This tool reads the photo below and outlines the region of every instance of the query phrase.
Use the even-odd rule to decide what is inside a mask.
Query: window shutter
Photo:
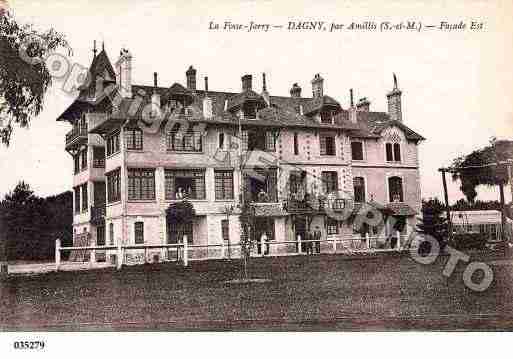
[[[266,131],[266,150],[269,151],[275,151],[275,136],[273,132],[271,131]]]
[[[267,178],[267,192],[269,196],[269,198],[271,202],[277,202],[277,176],[276,169],[275,169],[268,171]]]
[[[401,155],[400,144],[396,143],[393,145],[394,151],[394,160],[398,162],[402,161],[401,160]]]

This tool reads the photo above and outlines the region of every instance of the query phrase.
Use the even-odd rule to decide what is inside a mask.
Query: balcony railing
[[[91,208],[91,222],[94,224],[98,224],[104,222],[106,213],[106,206],[104,203],[103,205],[93,206]]]
[[[88,130],[87,125],[78,127],[75,127],[70,131],[66,134],[66,144],[67,146],[74,142],[76,139],[82,137],[87,138]]]

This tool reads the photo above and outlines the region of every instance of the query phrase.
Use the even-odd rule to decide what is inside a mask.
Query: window
[[[74,173],[77,174],[80,172],[80,158],[79,154],[77,154],[73,156],[74,164]]]
[[[234,172],[230,170],[226,171],[215,170],[215,196],[216,200],[221,200],[232,199],[234,198],[233,173]]]
[[[119,132],[118,132],[109,136],[106,141],[107,151],[107,156],[109,156],[116,153],[120,151],[119,136]]]
[[[166,140],[167,144],[167,151],[188,152],[202,152],[202,137],[201,133],[192,131],[187,131],[187,132],[175,130],[168,132]]]
[[[80,187],[75,187],[74,190],[74,207],[75,213],[80,213]]]
[[[106,242],[105,241],[105,227],[103,226],[98,226],[96,231],[97,239],[96,237],[96,242],[97,246],[104,246]]]
[[[115,224],[111,223],[109,225],[109,237],[110,245],[114,245],[114,225]]]
[[[185,222],[187,223],[182,223],[175,226],[168,227],[168,244],[172,244],[181,243],[183,240],[183,236],[187,234],[187,240],[188,244],[193,244],[193,222]]]
[[[338,221],[335,220],[335,219],[328,217],[327,218],[327,233],[328,235],[332,235],[339,234],[339,228]]]
[[[256,119],[256,106],[253,104],[247,103],[249,104],[244,104],[243,108],[244,116],[245,119]]]
[[[390,202],[403,202],[404,198],[403,197],[403,187],[402,180],[400,177],[394,176],[395,177],[390,177],[388,180],[389,192],[389,198]]]
[[[333,122],[333,113],[330,111],[324,111],[320,113],[321,117],[321,123],[326,124],[332,124]]]
[[[225,219],[221,220],[221,223],[222,237],[225,242],[229,242],[229,221],[228,219]]]
[[[320,154],[326,156],[334,156],[335,154],[335,138],[332,136],[321,135],[320,138]]]
[[[338,176],[337,172],[333,171],[326,171],[322,172],[321,177],[323,184],[323,188],[325,193],[329,193],[338,191]]]
[[[83,170],[87,169],[87,148],[85,149],[83,149],[80,154],[81,156],[81,170]]]
[[[81,185],[82,193],[82,211],[87,211],[88,207],[88,185],[87,183],[83,183],[85,184]]]
[[[224,149],[224,133],[220,132],[222,133],[219,133],[218,138],[218,148],[220,149]]]
[[[294,134],[294,155],[298,155],[299,153],[298,135],[298,133],[297,132],[295,133]]]
[[[244,131],[242,136],[243,146],[243,151],[245,150],[254,151],[252,150],[269,151],[274,152],[275,150],[276,137],[274,131],[268,131],[255,130],[251,131]]]
[[[205,199],[205,169],[185,169],[183,170],[165,170],[165,199],[169,200],[193,199]]]
[[[108,202],[110,203],[114,202],[119,201],[121,200],[120,173],[120,169],[116,169],[116,170],[110,172],[106,174],[107,180],[107,186]]]
[[[144,223],[142,222],[135,222],[134,225],[134,234],[135,244],[144,244]]]
[[[105,168],[105,148],[103,147],[93,147],[93,167],[96,168]]]
[[[362,203],[366,201],[365,190],[365,179],[362,177],[356,177],[353,179],[354,195],[354,201],[357,202]]]
[[[155,169],[128,169],[128,200],[155,200]]]
[[[351,146],[352,160],[357,160],[361,161],[364,160],[363,143],[364,142],[351,142]]]
[[[276,141],[275,133],[274,133],[271,131],[266,131],[266,141],[265,150],[268,151],[275,151]]]
[[[143,135],[142,130],[138,129],[139,128],[136,128],[132,129],[126,129],[124,130],[125,136],[125,141],[127,150],[142,150],[143,148]]]
[[[398,143],[394,143],[393,148],[394,155],[394,159],[396,162],[400,162],[401,160],[401,155],[400,144]]]
[[[400,162],[401,160],[401,153],[400,144],[398,143],[386,143],[386,161],[389,162]]]

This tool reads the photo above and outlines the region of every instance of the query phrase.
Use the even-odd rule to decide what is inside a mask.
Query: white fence
[[[182,243],[170,244],[144,244],[93,246],[69,247],[62,247],[60,239],[56,239],[55,254],[55,267],[58,271],[63,264],[62,257],[62,252],[81,251],[90,251],[89,260],[92,266],[96,263],[98,254],[105,255],[109,253],[113,264],[118,270],[125,264],[146,263],[168,261],[174,261],[181,262],[184,266],[188,266],[190,261],[201,260],[241,258],[241,243],[228,243],[201,245],[189,244],[185,235]],[[395,238],[374,236],[356,237],[330,237],[320,240],[303,240],[299,235],[295,241],[261,241],[254,243],[250,255],[254,257],[273,256],[288,256],[295,255],[362,252],[397,251],[403,250],[408,244],[408,236],[398,234]]]

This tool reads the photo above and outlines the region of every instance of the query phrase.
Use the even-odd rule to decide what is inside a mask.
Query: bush
[[[452,245],[455,249],[461,250],[476,249],[481,250],[486,249],[486,238],[484,234],[480,233],[463,233],[459,234],[453,234]]]

